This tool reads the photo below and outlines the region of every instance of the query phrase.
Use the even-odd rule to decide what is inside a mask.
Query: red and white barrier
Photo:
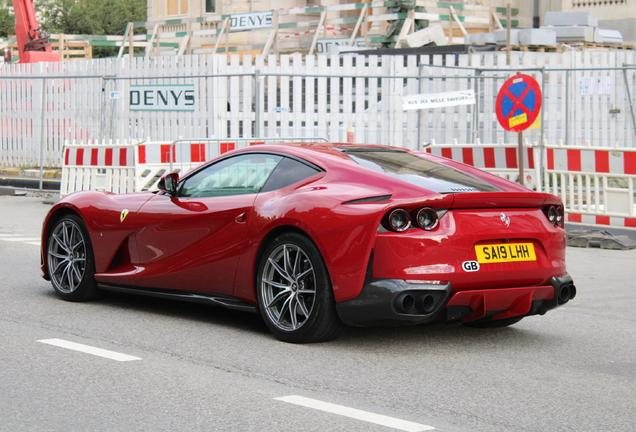
[[[545,151],[546,168],[543,181],[543,190],[561,197],[566,207],[566,222],[574,224],[601,226],[611,226],[636,230],[636,205],[634,197],[634,189],[636,182],[636,148],[602,148],[580,147],[546,146]]]
[[[65,145],[63,153],[63,165],[60,195],[64,196],[79,190],[99,190],[120,193],[132,192],[136,189],[135,174],[137,164],[135,145],[131,144],[110,143],[99,145],[71,144]]]
[[[64,166],[93,167],[135,167],[134,152],[134,148],[129,145],[119,146],[121,145],[105,146],[66,146],[64,150]]]
[[[558,147],[546,147],[546,161],[548,170],[590,173],[609,173],[623,175],[636,175],[636,149],[586,148],[570,148]]]

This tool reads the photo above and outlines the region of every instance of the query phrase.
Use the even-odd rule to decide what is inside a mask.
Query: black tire
[[[94,255],[89,235],[84,223],[78,215],[70,214],[62,217],[53,224],[47,236],[47,251],[46,255],[48,271],[52,285],[57,294],[64,300],[77,302],[94,300],[100,297],[103,292],[98,289],[94,278],[95,270]]]
[[[345,327],[337,313],[329,276],[321,254],[311,240],[301,234],[290,232],[279,235],[265,248],[258,267],[256,287],[260,311],[267,326],[278,340],[294,343],[306,343],[327,341],[336,338]]]
[[[513,317],[509,318],[496,320],[485,321],[481,322],[479,321],[463,323],[465,325],[469,327],[478,328],[496,328],[505,327],[516,324],[524,318],[522,317]]]

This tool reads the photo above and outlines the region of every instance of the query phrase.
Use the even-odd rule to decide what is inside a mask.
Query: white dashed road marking
[[[410,432],[430,431],[435,429],[434,427],[420,424],[395,418],[346,407],[299,396],[287,396],[274,399],[297,405],[347,417],[403,431]]]
[[[40,240],[42,240],[38,237],[21,237],[16,234],[0,234],[0,240],[8,241],[13,242],[19,242],[40,246]]]
[[[43,340],[36,341],[43,343],[68,349],[98,356],[118,361],[128,361],[141,360],[141,358],[128,355],[111,351],[89,346],[59,339],[49,339]]]

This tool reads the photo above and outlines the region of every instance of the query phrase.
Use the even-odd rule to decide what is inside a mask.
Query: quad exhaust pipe
[[[395,297],[393,304],[396,311],[401,314],[420,315],[425,315],[430,314],[438,309],[440,301],[442,298],[429,291],[423,291],[409,290],[401,293]],[[577,290],[571,279],[564,281],[559,281],[553,285],[555,288],[555,296],[552,301],[554,302],[551,308],[562,305],[575,298]],[[545,311],[538,313],[545,313]]]

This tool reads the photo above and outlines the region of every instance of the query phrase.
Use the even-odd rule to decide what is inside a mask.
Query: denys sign
[[[169,85],[130,85],[128,101],[130,111],[195,111],[195,84]]]
[[[255,29],[272,28],[273,16],[271,11],[267,12],[263,12],[239,14],[234,14],[230,16],[230,30],[234,31],[251,30]]]
[[[403,96],[402,101],[404,110],[423,109],[437,108],[464,105],[471,105],[476,103],[474,91],[471,88],[470,90],[449,92]]]

